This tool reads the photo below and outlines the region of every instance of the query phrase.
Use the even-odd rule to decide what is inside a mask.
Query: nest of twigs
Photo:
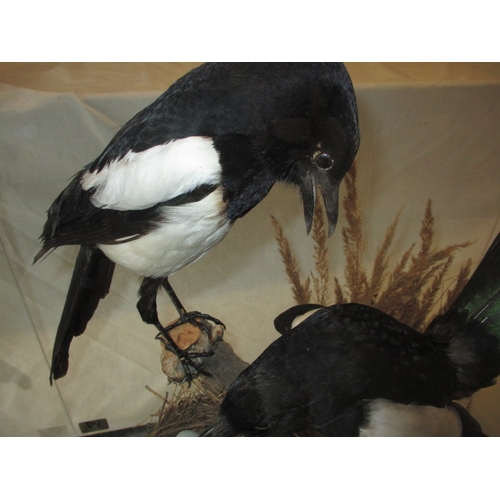
[[[168,394],[164,403],[156,415],[152,415],[158,419],[150,433],[150,437],[176,437],[181,431],[190,430],[200,434],[216,421],[220,405],[225,395],[226,391],[213,388],[207,384],[202,385],[198,384],[195,390],[182,390],[169,399]]]

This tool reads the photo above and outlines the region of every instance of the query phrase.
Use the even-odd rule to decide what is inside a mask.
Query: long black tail
[[[61,318],[58,328],[54,345],[50,375],[50,384],[52,380],[61,378],[68,372],[69,350],[72,339],[85,331],[87,323],[92,317],[100,300],[106,296],[109,290],[114,270],[115,264],[105,256],[103,252],[96,247],[82,246],[77,258]]]

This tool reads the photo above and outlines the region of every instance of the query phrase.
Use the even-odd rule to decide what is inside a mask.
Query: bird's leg
[[[182,317],[186,315],[186,310],[180,301],[177,295],[171,286],[168,280],[168,278],[164,278],[162,285],[165,290],[169,296],[178,313],[180,317]]]
[[[182,324],[189,323],[193,324],[210,334],[207,330],[207,326],[196,319],[197,318],[205,319],[210,321],[225,328],[225,325],[218,319],[210,315],[196,311],[187,312],[169,283],[168,278],[164,278],[162,285],[178,312],[179,318],[176,322],[167,328],[171,329]]]
[[[179,348],[170,335],[170,331],[177,326],[186,322],[179,320],[173,324],[165,327],[160,323],[157,312],[156,299],[157,293],[160,286],[164,286],[163,279],[144,278],[139,291],[139,299],[137,307],[144,322],[154,325],[158,329],[159,333],[156,337],[165,345],[167,349],[174,353],[182,364],[189,384],[194,379],[192,372],[197,373],[209,374],[196,365],[191,358],[198,357],[203,357],[204,353],[191,354]],[[169,285],[168,285],[173,295],[169,294],[180,315],[190,315],[183,309],[182,305]],[[198,322],[195,323],[205,330],[205,326]]]

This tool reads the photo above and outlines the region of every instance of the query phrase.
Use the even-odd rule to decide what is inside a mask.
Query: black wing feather
[[[52,248],[67,245],[82,245],[117,244],[136,239],[150,232],[159,224],[168,220],[164,208],[178,206],[199,201],[207,196],[217,188],[217,184],[203,184],[188,192],[145,209],[137,210],[117,210],[95,207],[91,201],[93,190],[84,190],[81,186],[80,179],[87,169],[83,169],[73,180],[54,202],[48,211],[48,217],[41,236],[42,248],[33,261],[36,262]]]
[[[115,264],[110,260],[97,247],[82,246],[77,258],[62,315],[57,332],[53,352],[50,379],[52,385],[52,379],[59,379],[68,372],[69,348],[73,338],[83,333],[88,322],[92,317],[100,300],[108,294],[114,270]]]

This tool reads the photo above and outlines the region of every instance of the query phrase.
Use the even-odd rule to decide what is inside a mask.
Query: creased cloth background
[[[0,436],[80,435],[78,423],[105,417],[113,430],[142,423],[160,408],[161,401],[145,389],[146,384],[162,395],[173,390],[160,368],[160,347],[154,329],[142,323],[135,307],[139,280],[135,275],[117,267],[109,296],[102,301],[85,334],[73,340],[68,376],[49,387],[49,368],[52,346],[76,255],[76,248],[59,248],[36,266],[32,264],[47,209],[75,172],[94,159],[124,123],[198,63],[2,63],[0,73]],[[347,63],[358,97],[362,138],[358,161],[358,183],[365,226],[365,262],[369,265],[388,225],[402,207],[400,223],[393,251],[395,260],[412,242],[418,242],[418,232],[427,200],[432,198],[436,224],[436,246],[471,240],[474,245],[457,253],[454,269],[471,256],[474,268],[500,228],[500,63],[411,63]],[[271,324],[275,316],[294,303],[276,245],[270,215],[276,216],[285,229],[304,273],[312,268],[312,241],[306,236],[299,193],[277,185],[263,202],[238,223],[222,243],[201,260],[173,275],[172,284],[186,306],[218,316],[228,326],[225,338],[242,358],[251,363],[278,335]],[[500,391],[495,385],[474,396],[471,411],[489,435],[500,436]],[[331,273],[342,281],[344,264],[340,229],[345,221],[341,210],[338,229],[330,240]],[[174,319],[175,311],[165,295],[160,297],[163,321]]]

